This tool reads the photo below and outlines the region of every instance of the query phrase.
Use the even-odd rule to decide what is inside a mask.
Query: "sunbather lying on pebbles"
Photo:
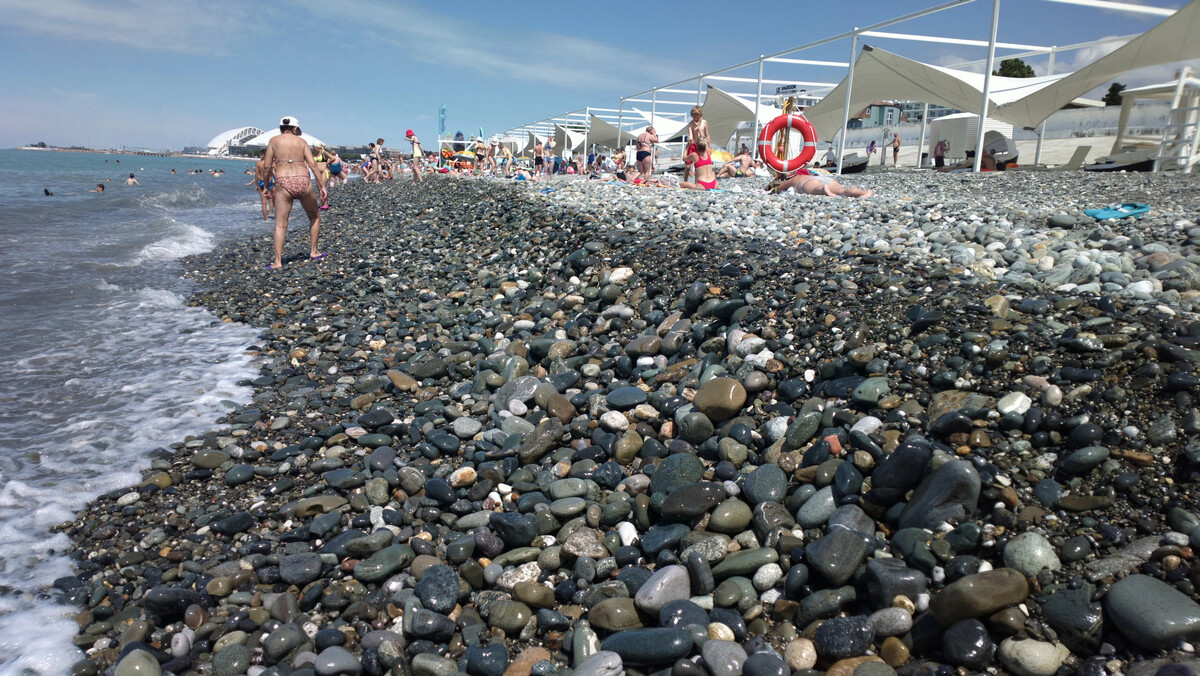
[[[798,192],[815,195],[854,197],[869,197],[873,195],[873,190],[865,190],[843,186],[832,175],[822,174],[813,174],[802,168],[797,175],[780,183],[773,188],[773,192],[781,194],[793,188]]]

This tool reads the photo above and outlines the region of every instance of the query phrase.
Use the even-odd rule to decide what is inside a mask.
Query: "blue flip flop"
[[[1093,209],[1085,210],[1085,214],[1098,220],[1119,219],[1130,217],[1138,217],[1150,211],[1149,205],[1134,203],[1125,203],[1123,204],[1114,204],[1102,209]]]

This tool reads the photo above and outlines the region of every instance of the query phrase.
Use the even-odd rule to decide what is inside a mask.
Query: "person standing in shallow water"
[[[280,134],[270,140],[264,160],[267,165],[273,167],[276,183],[274,194],[276,217],[274,236],[274,261],[267,269],[279,269],[283,267],[282,254],[290,212],[294,201],[299,200],[310,220],[310,260],[316,260],[326,256],[318,250],[320,223],[319,201],[313,191],[311,175],[317,176],[316,167],[310,147],[301,137],[299,122],[295,117],[285,116],[280,121]],[[324,185],[318,184],[321,202],[326,199],[327,193]]]

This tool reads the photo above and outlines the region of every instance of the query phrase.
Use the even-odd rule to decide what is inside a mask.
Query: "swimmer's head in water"
[[[129,178],[134,178],[135,174],[131,172],[129,175]]]

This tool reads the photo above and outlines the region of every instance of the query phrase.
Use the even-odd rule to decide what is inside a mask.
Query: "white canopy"
[[[851,115],[856,114],[876,101],[893,99],[916,100],[968,111],[979,110],[985,74],[929,65],[865,44],[854,66],[854,80],[850,103]],[[991,77],[989,117],[1009,121],[1005,116],[996,112],[1000,106],[1013,102],[1065,78],[1066,74],[1031,78]],[[841,131],[847,81],[843,80],[821,101],[804,111],[804,115],[816,129],[820,138],[829,139]]]
[[[618,126],[614,125],[607,121],[592,114],[590,118],[590,126],[587,135],[587,144],[597,144],[612,148],[618,148]],[[625,145],[634,139],[642,130],[633,131],[625,130],[620,132],[620,142]]]
[[[724,144],[744,122],[752,122],[755,118],[755,108],[754,104],[710,85],[709,84],[703,108],[704,118],[708,123],[710,137],[717,143]],[[772,106],[760,105],[760,122],[767,123],[779,113]]]
[[[528,140],[527,136],[519,136],[507,135],[500,138],[499,141],[508,148],[515,155],[519,155],[527,146]]]
[[[1108,55],[1073,73],[1031,78],[992,77],[987,117],[1009,123],[1020,128],[1034,128],[1049,116],[1089,91],[1129,71],[1156,65],[1200,58],[1200,0],[1193,0],[1158,25]],[[916,100],[968,111],[979,111],[985,74],[929,65],[865,44],[854,65],[854,80],[850,103],[851,114],[855,114],[875,101],[893,99]],[[803,112],[821,137],[828,139],[840,131],[845,100],[846,80],[842,81],[821,101]]]
[[[544,142],[545,138],[531,131],[527,131],[528,139],[527,148],[531,149],[539,143]]]
[[[555,124],[555,152],[560,155],[566,150],[575,151],[585,141],[585,134],[574,130],[569,129],[559,124]]]
[[[643,111],[633,107],[633,111],[647,121],[649,125],[654,127],[661,142],[665,142],[678,135],[687,126],[687,122],[673,119]],[[644,127],[635,126],[633,136],[635,137],[645,131]]]
[[[277,128],[259,135],[246,142],[245,145],[250,146],[266,146],[271,139],[281,133]],[[315,137],[302,133],[300,137],[311,146],[324,146],[324,143]]]
[[[1151,66],[1200,58],[1200,0],[1193,0],[1159,24],[1111,53],[1059,80],[1056,86],[1031,93],[1020,99],[1003,105],[995,116],[1022,128],[1032,128],[1076,98],[1126,72]]]

